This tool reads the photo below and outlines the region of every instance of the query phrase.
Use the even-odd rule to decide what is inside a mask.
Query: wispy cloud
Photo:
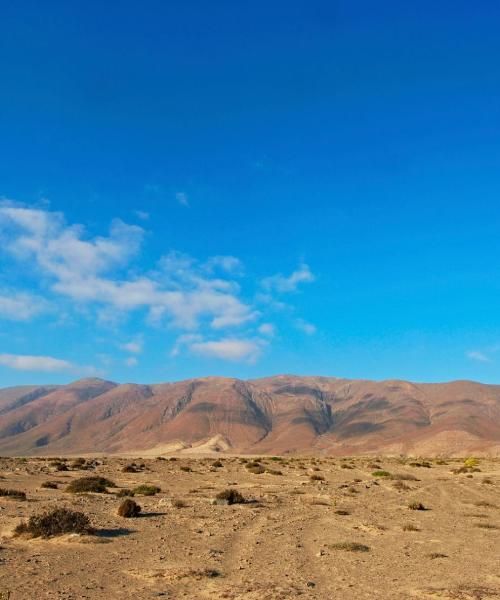
[[[299,318],[294,321],[294,325],[296,329],[308,335],[313,335],[315,334],[317,330],[316,326],[308,322],[303,319]]]
[[[124,362],[126,366],[130,367],[134,367],[138,365],[138,359],[135,357],[128,357]]]
[[[143,221],[145,221],[149,220],[150,216],[149,212],[144,211],[140,210],[135,210],[134,213],[136,217]]]
[[[262,323],[258,328],[258,332],[263,335],[270,337],[274,336],[276,332],[276,328],[274,324],[270,323]]]
[[[68,224],[63,214],[46,209],[2,201],[0,205],[0,259],[12,260],[31,280],[28,288],[0,290],[0,318],[24,321],[31,319],[47,308],[63,314],[95,319],[96,325],[117,326],[128,319],[144,317],[143,326],[176,328],[180,334],[172,352],[173,356],[183,348],[195,354],[230,360],[255,361],[274,335],[276,326],[266,321],[266,313],[287,308],[290,315],[294,309],[275,298],[278,294],[296,291],[301,285],[315,279],[308,265],[302,264],[288,276],[277,274],[258,282],[246,275],[241,260],[231,255],[217,255],[199,260],[182,252],[171,251],[160,257],[155,264],[141,268],[141,253],[146,233],[142,227],[125,223],[118,219],[113,220],[106,235],[91,235],[82,224]],[[33,362],[37,357],[16,358],[6,353],[3,364],[16,368],[31,364],[47,368],[74,369],[79,367],[58,359],[53,362]],[[143,342],[140,336],[121,342],[120,348],[131,355],[141,354]],[[314,326],[304,322],[302,326],[305,333],[313,333]]]
[[[280,273],[263,279],[261,283],[264,289],[280,293],[295,292],[302,283],[309,283],[315,281],[315,277],[307,264],[303,263],[294,271],[288,276],[286,276]]]
[[[264,345],[263,341],[258,339],[240,339],[230,337],[214,341],[203,341],[193,342],[189,347],[191,351],[202,356],[219,358],[232,361],[239,362],[243,361],[252,363],[255,362],[260,355]]]
[[[485,363],[489,363],[493,362],[491,358],[483,352],[481,351],[474,350],[466,352],[466,356],[470,359],[479,362]]]
[[[189,199],[186,193],[181,191],[175,194],[175,197],[178,203],[184,206],[189,206]]]
[[[255,317],[257,313],[237,296],[240,287],[236,282],[211,276],[191,257],[173,252],[160,259],[156,271],[120,278],[121,273],[139,253],[144,233],[142,228],[116,220],[112,222],[109,236],[89,238],[81,225],[66,225],[62,214],[20,207],[0,206],[0,239],[6,252],[27,265],[36,265],[38,272],[52,282],[52,291],[81,304],[92,304],[125,312],[145,308],[149,310],[150,320],[155,323],[167,318],[175,327],[197,329],[202,318],[208,318],[212,327],[217,329],[239,325]]]
[[[0,290],[0,319],[4,319],[16,321],[28,321],[44,312],[48,309],[49,305],[47,301],[40,297],[32,294],[7,290]]]
[[[96,370],[92,367],[88,366],[80,366],[65,360],[47,356],[20,355],[14,354],[0,354],[0,365],[16,370],[24,371],[47,372],[54,372],[69,371],[75,374],[79,373],[89,375],[96,374]]]
[[[143,341],[139,339],[137,340],[133,340],[126,343],[120,345],[120,348],[124,350],[133,354],[138,354],[142,353],[143,349]]]

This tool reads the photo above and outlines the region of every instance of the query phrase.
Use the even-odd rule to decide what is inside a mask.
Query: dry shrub
[[[314,474],[313,473],[310,477],[310,480],[313,481],[324,481],[324,477],[320,475]]]
[[[390,476],[391,480],[400,481],[419,481],[417,477],[411,474],[401,473],[395,473]]]
[[[140,506],[134,501],[130,499],[125,499],[120,505],[117,512],[118,515],[125,518],[131,518],[136,517],[140,514],[141,510],[141,506]]]
[[[421,502],[415,501],[413,501],[408,504],[408,508],[412,510],[424,511],[428,510]]]
[[[403,481],[398,480],[394,482],[393,488],[399,491],[407,491],[411,489],[408,485],[403,482]]]
[[[363,544],[355,542],[340,542],[329,545],[330,548],[337,550],[341,550],[353,552],[367,552],[371,549],[369,547]]]
[[[58,489],[58,483],[53,481],[46,481],[41,484],[41,488],[52,489]]]
[[[87,493],[91,492],[96,493],[107,493],[107,487],[116,487],[114,483],[106,478],[98,476],[91,476],[89,477],[85,477],[73,480],[66,488],[66,491],[72,493]]]
[[[229,488],[224,490],[217,494],[215,499],[217,504],[224,504],[228,505],[237,504],[242,504],[246,502],[242,494],[236,490],[231,488]]]
[[[28,534],[34,537],[42,537],[46,538],[61,535],[67,533],[88,534],[92,531],[88,517],[84,513],[63,508],[58,508],[38,515],[34,515],[29,518],[28,522],[24,522],[18,525],[15,530],[15,535]]]
[[[411,523],[410,523],[402,525],[402,530],[404,531],[406,531],[417,532],[421,530],[415,525]]]
[[[116,492],[116,497],[120,498],[121,497],[132,497],[134,496],[134,492],[131,489],[127,488],[123,488]]]
[[[0,497],[4,497],[20,501],[22,501],[26,500],[26,493],[18,490],[10,489],[0,488]]]
[[[258,464],[250,466],[247,465],[247,468],[250,473],[255,474],[263,474],[266,470],[262,465]]]

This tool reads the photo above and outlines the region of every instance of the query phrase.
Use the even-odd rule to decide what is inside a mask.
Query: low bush
[[[73,480],[66,488],[66,491],[72,493],[87,493],[91,492],[96,493],[106,493],[108,487],[116,487],[113,482],[103,477],[95,476],[91,476],[89,477],[85,477]]]
[[[404,531],[406,531],[417,532],[421,530],[415,525],[411,523],[410,523],[402,525],[402,530]]]
[[[137,473],[138,471],[138,470],[136,466],[132,464],[127,464],[129,465],[125,465],[122,469],[122,472],[127,473]]]
[[[330,548],[337,550],[341,550],[353,552],[367,552],[371,549],[369,547],[363,544],[354,542],[340,542],[329,545]]]
[[[42,537],[46,538],[69,533],[87,534],[92,532],[88,518],[84,513],[63,508],[59,508],[37,515],[31,516],[28,521],[18,525],[14,531],[15,535],[28,534],[34,537]]]
[[[421,502],[415,501],[413,501],[408,504],[408,508],[412,510],[416,510],[423,511],[428,510]]]
[[[245,503],[245,500],[242,494],[236,490],[231,488],[229,488],[222,491],[217,494],[215,499],[217,504],[226,504],[228,505]]]
[[[143,484],[136,487],[132,490],[134,495],[152,496],[161,491],[162,490],[158,487],[153,485]]]
[[[54,489],[58,489],[58,483],[53,481],[46,481],[41,484],[41,488]]]
[[[251,466],[247,466],[248,471],[253,474],[263,474],[266,470],[262,465],[258,464],[257,465]]]
[[[122,517],[127,518],[131,518],[136,517],[140,514],[141,510],[141,506],[139,506],[136,502],[132,500],[127,498],[121,503],[118,509],[117,514]]]
[[[26,500],[26,493],[18,490],[10,489],[0,488],[0,497],[5,497],[16,500],[21,500],[22,501]]]
[[[372,472],[372,476],[375,477],[392,477],[391,473],[387,471],[383,470],[379,470]]]
[[[116,492],[116,496],[120,498],[121,497],[132,497],[134,496],[134,492],[130,489],[126,488],[123,488]]]

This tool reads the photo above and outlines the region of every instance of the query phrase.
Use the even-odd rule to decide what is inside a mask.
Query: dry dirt
[[[58,471],[45,459],[0,459],[0,487],[26,491],[26,502],[0,496],[0,598],[13,600],[46,599],[120,599],[179,598],[248,600],[307,599],[420,599],[487,600],[500,597],[500,461],[481,459],[478,472],[457,475],[450,471],[461,464],[455,461],[423,467],[411,466],[409,461],[381,458],[375,468],[373,458],[338,459],[302,457],[260,460],[263,467],[283,473],[252,474],[239,457],[220,457],[223,467],[211,466],[216,458],[133,459],[137,464],[145,463],[140,473],[126,473],[122,470],[132,459],[100,457],[94,469]],[[62,506],[85,512],[97,531],[92,536],[67,535],[49,539],[14,537],[11,533],[20,520],[48,509]],[[145,482],[162,488],[154,497],[135,496],[143,511],[139,518],[125,519],[116,515],[121,499],[116,497],[117,489],[110,488],[106,494],[71,494],[64,491],[70,480],[89,475],[102,475],[114,481],[119,488],[132,488]],[[211,503],[217,492],[229,487],[239,490],[251,502],[226,506]],[[394,478],[372,476],[377,469],[418,478],[403,482],[409,489],[397,491]],[[429,510],[409,510],[409,502],[419,501]],[[353,551],[346,543],[364,544],[369,550]],[[46,480],[58,482],[58,489],[40,488]],[[324,477],[315,482],[310,475]]]

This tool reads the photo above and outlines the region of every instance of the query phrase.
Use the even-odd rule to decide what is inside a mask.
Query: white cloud
[[[133,367],[138,365],[138,359],[135,357],[130,357],[124,360],[125,364],[125,365],[129,367]]]
[[[76,373],[95,374],[96,372],[93,367],[85,367],[74,364],[68,361],[48,356],[16,355],[11,354],[0,354],[0,365],[5,366],[12,369],[24,371],[52,372],[69,371]]]
[[[174,195],[179,204],[183,205],[184,206],[189,206],[189,200],[187,194],[184,192],[178,192]]]
[[[294,322],[295,327],[300,331],[308,335],[313,335],[315,334],[317,330],[316,326],[302,319],[296,319]]]
[[[144,233],[142,228],[125,224],[118,220],[112,221],[109,236],[88,238],[83,227],[78,225],[67,226],[61,214],[0,204],[0,241],[4,241],[4,250],[28,265],[35,264],[39,272],[52,281],[52,290],[81,304],[91,303],[125,312],[143,308],[147,309],[152,323],[167,318],[178,328],[197,329],[202,319],[208,319],[210,326],[216,329],[237,326],[255,318],[258,313],[237,297],[240,288],[236,282],[209,276],[194,258],[173,251],[161,259],[156,272],[125,277],[116,276],[136,257],[140,249]]]
[[[16,321],[27,321],[44,312],[48,307],[48,303],[42,298],[31,294],[6,290],[0,290],[0,319],[4,319]]]
[[[258,328],[259,333],[260,333],[269,337],[273,337],[275,334],[275,330],[276,330],[275,326],[271,323],[262,323]]]
[[[134,213],[136,216],[138,218],[143,221],[146,221],[150,219],[150,215],[149,212],[144,211],[140,210],[135,210]]]
[[[280,293],[292,292],[296,291],[301,283],[309,283],[314,281],[315,277],[307,264],[304,263],[287,277],[282,274],[278,274],[266,278],[261,281],[262,285],[266,290],[273,291]]]
[[[480,351],[470,351],[466,353],[467,357],[472,360],[485,363],[491,363],[492,359],[482,352]]]
[[[238,362],[243,361],[252,363],[256,361],[260,354],[264,344],[262,340],[256,339],[225,338],[215,341],[198,341],[190,344],[189,347],[191,351],[202,356],[218,358]]]
[[[241,261],[236,257],[229,255],[219,255],[211,257],[207,260],[204,266],[209,272],[213,272],[214,270],[219,269],[228,273],[239,275],[243,273],[243,265]]]
[[[120,345],[120,349],[121,348],[126,351],[135,354],[139,354],[142,352],[143,348],[143,344],[142,340],[134,340],[136,341],[131,341]]]

